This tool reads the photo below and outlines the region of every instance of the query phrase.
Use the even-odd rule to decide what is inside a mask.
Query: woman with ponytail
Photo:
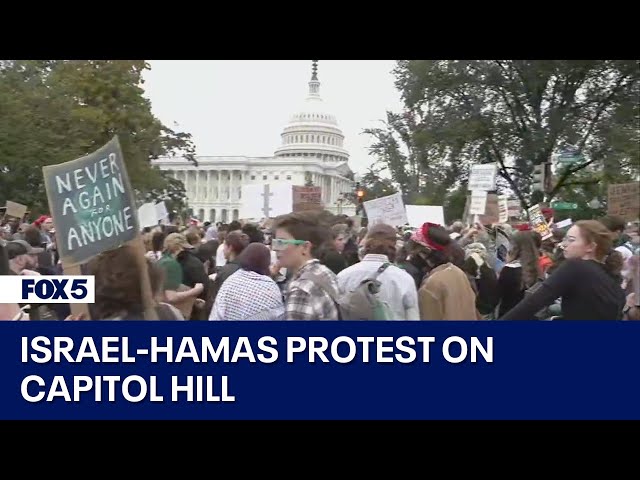
[[[565,260],[541,285],[537,290],[501,317],[501,320],[532,320],[537,312],[553,303],[556,299],[561,298],[562,320],[621,320],[626,297],[621,287],[622,258],[619,252],[613,250],[613,235],[597,220],[578,221],[568,232],[563,242],[563,247]]]

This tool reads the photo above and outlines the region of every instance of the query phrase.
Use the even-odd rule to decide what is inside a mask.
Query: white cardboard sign
[[[495,164],[483,164],[481,165],[474,165],[472,166],[468,184],[468,191],[493,191],[496,187],[496,180],[497,168]]]
[[[504,195],[500,195],[498,198],[499,221],[499,223],[507,223],[509,219],[508,196]]]
[[[469,214],[474,215],[484,215],[486,210],[487,196],[487,191],[472,191],[471,198],[471,202],[470,207]]]
[[[442,206],[412,205],[406,205],[406,213],[409,225],[412,227],[418,228],[422,226],[423,224],[428,222],[444,226],[444,214]]]
[[[277,183],[279,184],[254,184],[242,186],[242,203],[239,210],[239,217],[243,219],[255,219],[274,218],[278,216],[288,214],[293,211],[293,188],[291,184]]]
[[[363,203],[368,219],[368,224],[372,226],[376,224],[381,223],[395,227],[405,225],[408,221],[404,204],[400,193],[397,193],[384,197],[368,201]]]

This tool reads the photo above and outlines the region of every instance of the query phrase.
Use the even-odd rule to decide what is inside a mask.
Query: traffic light
[[[361,186],[359,182],[357,182],[355,187],[355,191],[357,200],[356,211],[356,215],[359,214],[363,207],[362,203],[363,204],[365,193],[364,189]]]
[[[546,183],[545,181],[547,168],[545,163],[534,165],[533,176],[532,191],[534,192],[538,191],[545,192]]]

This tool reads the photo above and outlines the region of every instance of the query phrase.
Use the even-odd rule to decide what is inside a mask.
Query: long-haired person
[[[101,254],[94,258],[88,265],[88,275],[95,275],[95,304],[90,308],[92,319],[97,320],[139,320],[144,318],[144,306],[142,290],[141,273],[138,267],[137,251],[128,246],[124,246]],[[158,265],[145,258],[147,269],[144,274],[150,275],[150,280],[154,297],[154,307],[159,320],[180,320],[184,318],[170,318],[176,315],[174,309],[165,307],[157,299],[162,297],[163,271]]]
[[[628,276],[625,291],[627,302],[623,311],[625,321],[626,320],[640,320],[640,253],[636,253],[631,258],[627,260]]]
[[[336,224],[331,227],[332,241],[325,243],[319,256],[319,259],[321,263],[329,268],[336,275],[345,269],[349,266],[344,255],[344,249],[349,237],[347,224]]]
[[[500,300],[499,315],[501,317],[518,304],[525,296],[525,292],[541,280],[542,274],[539,264],[539,251],[536,244],[533,232],[529,231],[521,231],[514,234],[511,240],[511,248],[508,255],[508,261],[503,267],[498,278],[498,292]]]
[[[164,240],[167,236],[164,231],[160,230],[161,231],[156,231],[151,234],[151,249],[145,253],[145,257],[155,262],[161,259],[163,254],[163,248]]]
[[[536,312],[550,305],[557,299],[561,299],[562,320],[621,320],[626,297],[621,287],[621,278],[622,258],[619,252],[613,251],[613,241],[611,232],[598,221],[587,220],[577,222],[568,232],[563,243],[565,260],[542,284],[536,291],[522,300],[519,304],[502,316],[501,320],[529,320],[534,318]]]
[[[217,296],[208,320],[277,320],[284,316],[284,305],[282,295],[274,280],[270,276],[271,254],[269,248],[261,243],[250,243],[237,258],[237,264],[241,267],[223,283]]]

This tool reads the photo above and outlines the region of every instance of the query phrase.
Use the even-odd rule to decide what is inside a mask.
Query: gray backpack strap
[[[377,280],[377,279],[391,264],[388,262],[387,262],[382,265],[379,268],[374,275],[370,280]]]
[[[378,268],[374,275],[363,280],[360,285],[370,284],[369,288],[369,292],[374,295],[379,293],[380,284],[377,279],[391,264],[387,262]]]

